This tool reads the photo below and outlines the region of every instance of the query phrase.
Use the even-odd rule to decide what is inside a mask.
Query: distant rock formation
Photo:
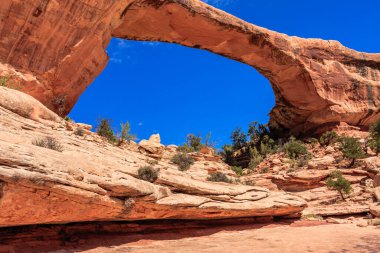
[[[0,73],[11,76],[19,85],[21,90],[35,97],[48,107],[61,115],[68,113],[89,84],[101,73],[107,63],[108,59],[105,49],[112,37],[148,41],[165,41],[210,51],[247,64],[255,68],[271,82],[276,98],[276,104],[271,113],[270,126],[275,129],[290,129],[294,133],[314,132],[320,125],[331,126],[342,122],[353,126],[366,127],[380,117],[380,54],[367,54],[348,49],[336,41],[326,41],[318,39],[304,39],[274,32],[248,23],[197,0],[129,0],[113,1],[109,0],[63,1],[41,0],[3,0],[0,4],[0,13],[2,17],[0,24]]]

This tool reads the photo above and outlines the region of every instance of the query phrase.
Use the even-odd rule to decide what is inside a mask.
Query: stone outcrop
[[[108,143],[95,133],[87,132],[83,136],[74,134],[76,127],[81,126],[71,122],[64,121],[33,98],[18,91],[0,87],[0,97],[8,98],[0,101],[0,226],[16,226],[20,225],[93,221],[119,221],[156,219],[205,219],[251,217],[265,217],[295,215],[306,207],[306,202],[299,197],[283,192],[273,192],[261,187],[235,184],[216,183],[205,181],[206,175],[192,176],[192,169],[212,164],[217,162],[198,159],[190,171],[182,172],[169,159],[175,150],[167,148],[160,144],[158,136],[153,136],[147,143],[160,145],[164,158],[154,160],[133,143],[119,147]],[[153,166],[159,171],[158,178],[154,183],[139,180],[138,169],[147,165]],[[59,151],[35,145],[37,140],[42,140],[47,137],[52,137],[62,147]],[[8,105],[18,103],[23,99],[26,104],[14,110]],[[36,108],[31,111],[39,113],[29,113],[29,108]]]
[[[292,37],[250,24],[197,0],[125,0],[119,1],[103,0],[69,1],[46,0],[3,0],[0,4],[0,15],[3,17],[0,22],[0,72],[11,77],[11,85],[35,97],[48,107],[61,115],[68,113],[86,88],[104,68],[108,59],[105,49],[112,37],[125,39],[179,43],[185,46],[204,49],[247,64],[255,68],[269,80],[276,96],[276,106],[272,111],[270,124],[272,128],[292,129],[293,133],[317,131],[316,126],[333,126],[341,122],[354,126],[365,127],[379,118],[380,94],[380,54],[361,53],[342,46],[339,42]]]

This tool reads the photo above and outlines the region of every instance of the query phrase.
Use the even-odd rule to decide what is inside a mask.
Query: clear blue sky
[[[111,59],[106,69],[86,91],[81,97],[70,115],[75,121],[96,125],[96,120],[103,117],[112,119],[116,131],[121,121],[130,121],[133,132],[141,139],[147,138],[154,133],[160,133],[163,144],[181,144],[188,133],[205,135],[212,130],[214,140],[220,145],[229,142],[230,131],[240,126],[246,129],[247,124],[252,121],[267,122],[269,113],[274,104],[274,95],[268,81],[252,68],[248,66],[205,51],[188,48],[173,44],[126,41],[114,39],[107,49]],[[379,17],[380,1],[370,0],[348,0],[344,1],[324,0],[313,1],[297,0],[288,1],[278,0],[265,1],[259,0],[208,0],[208,2],[240,18],[266,28],[292,35],[311,38],[318,38],[338,40],[346,46],[360,51],[373,52],[380,52],[380,21]]]

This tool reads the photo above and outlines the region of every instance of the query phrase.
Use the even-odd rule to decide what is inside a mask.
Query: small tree
[[[200,151],[200,150],[202,147],[202,137],[198,135],[197,136],[193,134],[188,134],[186,138],[186,142],[187,146],[191,147],[194,151]]]
[[[125,122],[127,123],[121,123],[121,142],[126,141],[129,143],[132,141],[134,141],[136,139],[136,135],[134,135],[130,133],[131,127],[129,122]]]
[[[349,194],[352,188],[350,183],[348,180],[344,178],[341,171],[340,171],[337,170],[332,172],[326,182],[327,187],[331,189],[337,190],[341,196],[344,201],[345,199],[344,194]]]
[[[98,135],[99,135],[106,138],[109,142],[113,142],[112,143],[116,141],[116,138],[114,132],[111,127],[110,120],[106,119],[101,119],[99,125],[98,125],[96,130]]]
[[[247,137],[245,133],[240,129],[242,128],[238,128],[234,130],[231,135],[232,145],[234,150],[238,150],[241,149],[246,146],[247,142]]]
[[[222,147],[222,151],[219,153],[223,158],[224,162],[231,166],[234,165],[234,155],[233,157],[234,152],[233,147],[231,145],[227,145],[227,144]]]
[[[358,140],[358,139],[350,137],[346,137],[341,139],[342,147],[343,157],[349,159],[351,159],[351,162],[349,166],[350,167],[354,166],[355,163],[357,159],[364,158],[365,156],[365,154]]]

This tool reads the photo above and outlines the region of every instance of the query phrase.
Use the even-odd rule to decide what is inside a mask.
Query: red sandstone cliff
[[[343,122],[357,126],[367,126],[379,117],[380,91],[380,54],[367,54],[348,49],[336,41],[325,41],[317,39],[304,39],[274,32],[243,21],[197,0],[125,0],[116,2],[109,0],[64,1],[52,0],[3,0],[0,4],[0,71],[5,75],[13,75],[21,90],[30,94],[55,111],[61,114],[68,113],[86,88],[104,68],[108,59],[104,50],[112,37],[140,40],[166,41],[207,50],[250,65],[270,80],[276,96],[276,105],[271,114],[271,126],[291,129],[295,132],[304,132],[312,130],[324,124],[328,125]]]

